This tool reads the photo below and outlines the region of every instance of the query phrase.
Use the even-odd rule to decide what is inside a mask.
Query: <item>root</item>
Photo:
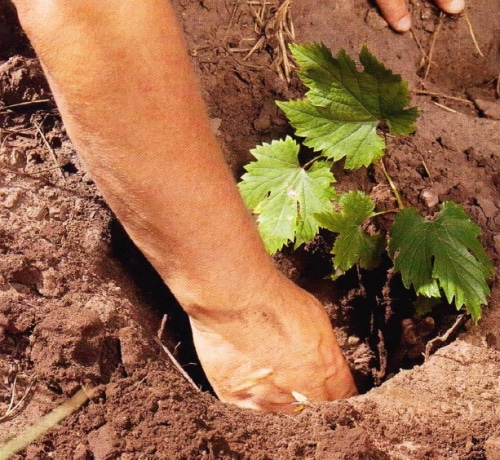
[[[155,340],[168,357],[177,370],[179,371],[184,378],[197,392],[201,392],[200,388],[199,388],[183,368],[170,351],[162,342],[162,338],[166,325],[168,317],[167,315],[164,315],[162,319],[160,327],[157,333],[157,337],[154,338]]]
[[[436,337],[427,343],[424,355],[425,361],[429,360],[431,353],[434,352],[436,347],[445,345],[452,335],[456,333],[459,328],[466,322],[468,318],[468,314],[461,314],[457,319],[453,325],[441,336]]]

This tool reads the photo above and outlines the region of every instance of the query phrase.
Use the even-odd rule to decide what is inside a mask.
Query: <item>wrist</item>
[[[265,313],[277,304],[275,297],[276,293],[300,289],[283,275],[270,263],[268,266],[260,267],[258,272],[237,270],[218,271],[216,276],[205,276],[199,273],[177,273],[163,278],[180,304],[192,320],[199,321],[203,323],[225,324],[229,321],[241,321],[245,316],[258,312]]]

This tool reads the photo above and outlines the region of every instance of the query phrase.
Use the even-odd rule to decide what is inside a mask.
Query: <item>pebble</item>
[[[439,196],[434,192],[428,189],[424,189],[421,193],[421,197],[428,207],[431,208],[436,207],[439,202]]]
[[[350,346],[356,346],[359,344],[360,340],[360,338],[356,336],[349,336],[347,340],[347,344]]]

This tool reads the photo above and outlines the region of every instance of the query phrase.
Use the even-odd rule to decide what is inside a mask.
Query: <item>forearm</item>
[[[170,5],[164,1],[101,1],[91,0],[25,2],[17,0],[21,19],[42,61],[69,134],[105,198],[132,238],[153,264],[169,285],[184,306],[220,304],[225,309],[238,290],[241,280],[256,277],[255,286],[261,286],[274,270],[249,215],[245,210],[212,132],[184,44]],[[207,292],[227,294],[228,299],[203,299]],[[224,282],[225,290],[206,289]],[[108,12],[94,17],[97,7]],[[249,272],[249,265],[261,269]]]

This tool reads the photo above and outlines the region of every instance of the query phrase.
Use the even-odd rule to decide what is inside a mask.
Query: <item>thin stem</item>
[[[398,190],[392,179],[386,169],[384,164],[383,159],[380,159],[380,165],[384,175],[390,186],[394,194],[398,204],[398,208],[401,210],[405,207],[402,200]]]
[[[301,167],[305,170],[306,170],[311,167],[313,163],[323,157],[320,155],[315,157],[306,163]]]
[[[393,208],[386,210],[377,212],[372,214],[369,219],[380,216],[387,214],[394,213],[398,213],[400,210],[400,208]]]

